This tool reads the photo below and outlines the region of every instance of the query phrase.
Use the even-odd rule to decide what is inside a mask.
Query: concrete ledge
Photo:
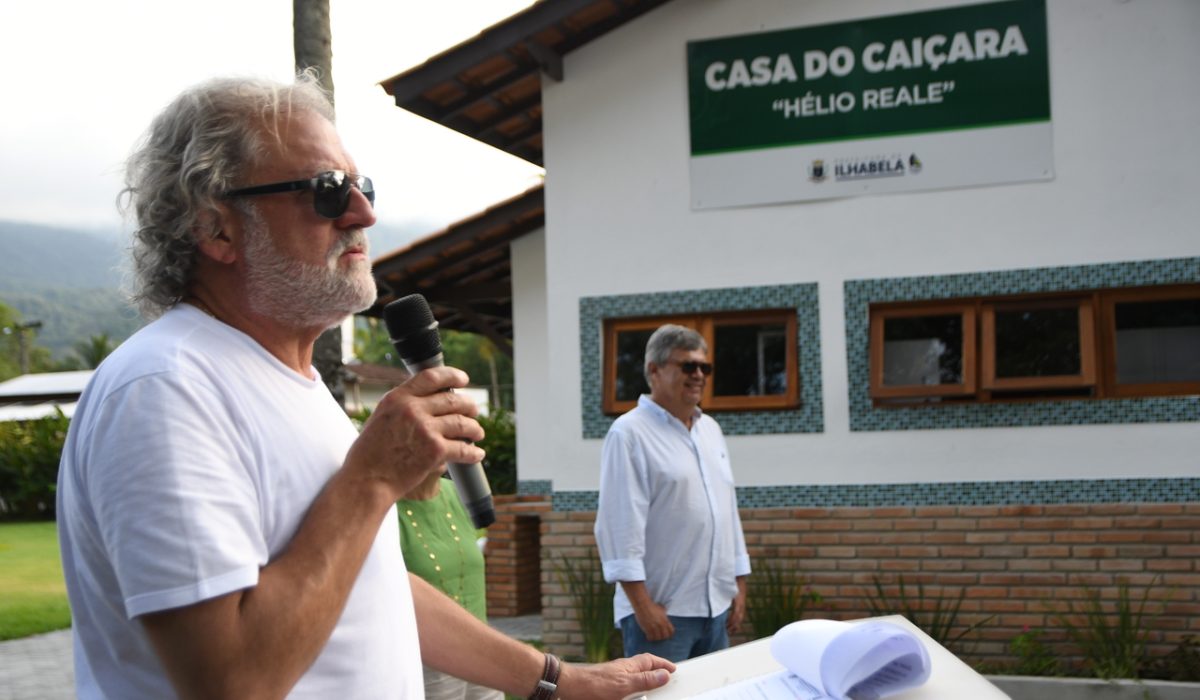
[[[992,675],[986,678],[1014,700],[1195,700],[1200,697],[1200,683],[1192,683],[1150,680],[1107,680],[1097,679]]]

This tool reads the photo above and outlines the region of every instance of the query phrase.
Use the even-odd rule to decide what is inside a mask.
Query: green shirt
[[[477,533],[459,498],[453,482],[448,479],[441,479],[439,493],[430,500],[401,500],[397,502],[401,544],[404,559],[408,570],[430,583],[456,601],[479,619],[486,622],[486,591],[483,554],[476,543]]]

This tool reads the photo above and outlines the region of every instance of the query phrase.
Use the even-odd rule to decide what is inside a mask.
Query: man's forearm
[[[423,662],[430,667],[477,684],[500,690],[519,697],[528,696],[537,684],[543,670],[545,655],[532,646],[509,637],[482,622],[427,582],[414,575],[410,574]]]
[[[636,610],[640,609],[653,602],[650,597],[644,581],[618,581],[632,607]]]
[[[518,697],[530,696],[542,675],[547,656],[532,646],[501,634],[473,616],[429,584],[414,575],[410,575],[420,637],[423,661],[431,667],[477,684],[497,689]],[[600,664],[561,664],[556,697],[568,697],[574,700],[613,700],[659,687],[667,683],[675,665],[663,659],[646,654]]]

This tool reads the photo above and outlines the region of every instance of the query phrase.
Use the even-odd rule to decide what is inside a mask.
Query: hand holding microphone
[[[391,341],[409,371],[415,374],[425,369],[443,366],[444,361],[440,337],[437,331],[437,323],[424,297],[419,294],[412,294],[387,304],[382,312]],[[450,462],[448,469],[462,501],[476,528],[485,527],[495,522],[494,504],[489,484],[481,464],[466,464]]]

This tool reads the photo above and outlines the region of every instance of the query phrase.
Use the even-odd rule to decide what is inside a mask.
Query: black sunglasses
[[[340,170],[333,170],[320,173],[309,179],[260,185],[237,189],[225,192],[223,196],[227,198],[270,194],[304,190],[314,191],[313,205],[315,210],[320,216],[331,219],[342,217],[349,205],[351,187],[358,188],[373,206],[375,194],[370,177],[348,173]]]
[[[682,362],[676,362],[685,375],[689,375],[694,374],[698,370],[705,376],[710,376],[713,371],[713,364],[706,362],[684,361]]]

